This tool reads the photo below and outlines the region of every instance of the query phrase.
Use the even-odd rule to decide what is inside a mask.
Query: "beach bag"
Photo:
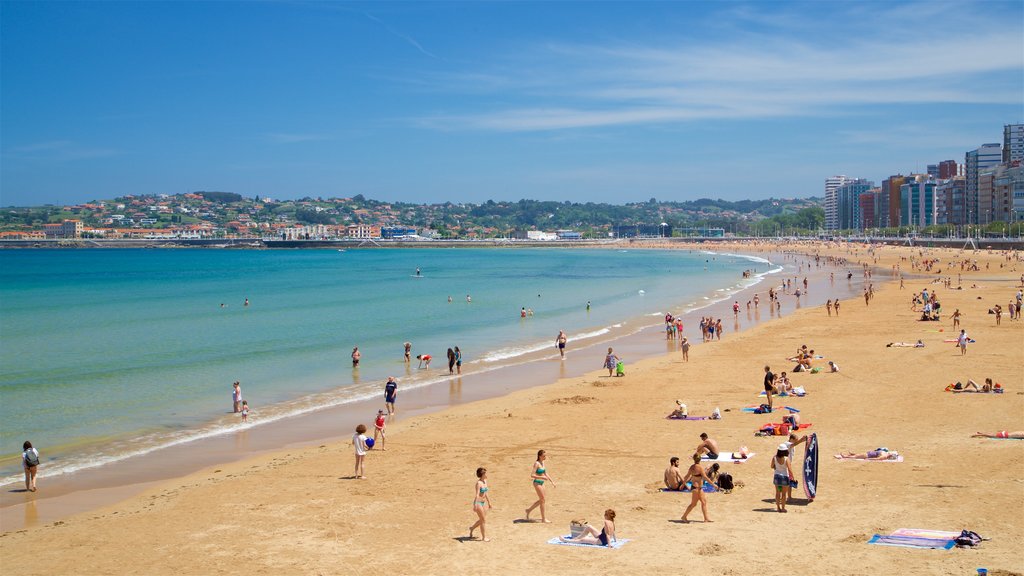
[[[979,546],[984,539],[978,534],[975,532],[964,529],[959,536],[954,539],[957,547],[974,547]]]
[[[29,467],[34,467],[39,465],[39,459],[37,453],[32,449],[26,451],[25,458],[24,456],[25,464]]]
[[[734,487],[732,476],[728,472],[722,472],[719,476],[716,483],[720,489],[727,491],[732,490]]]
[[[624,368],[624,364],[621,360],[616,363],[616,376],[623,376],[625,375]]]
[[[570,532],[571,538],[577,538],[583,535],[587,522],[584,520],[571,520],[570,525]]]
[[[710,417],[710,419],[715,420],[721,419],[721,415],[720,410],[717,406],[713,411]]]
[[[769,413],[772,411],[771,407],[770,407],[766,404],[762,404],[753,411],[758,414]]]

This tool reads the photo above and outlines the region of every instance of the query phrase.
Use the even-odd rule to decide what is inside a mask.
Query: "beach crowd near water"
[[[337,557],[364,569],[384,558],[405,574],[529,567],[528,556],[556,574],[572,572],[580,562],[597,562],[603,574],[665,566],[681,556],[690,568],[744,570],[783,532],[796,542],[817,542],[818,555],[788,549],[766,573],[880,573],[898,560],[909,574],[962,573],[975,564],[1018,574],[1024,567],[1019,546],[1024,530],[1018,518],[1024,499],[1020,484],[1024,460],[1022,393],[1024,256],[1019,253],[849,244],[758,242],[731,249],[770,257],[786,269],[715,309],[695,311],[699,318],[664,314],[665,356],[629,364],[615,348],[575,350],[564,329],[553,339],[560,363],[573,354],[593,354],[594,372],[536,389],[399,419],[401,382],[393,376],[383,383],[383,400],[367,406],[374,424],[359,423],[349,439],[219,467],[62,525],[21,531],[0,541],[4,563],[15,572],[25,566],[66,573],[76,560],[52,544],[66,537],[106,550],[101,534],[125,533],[124,547],[150,537],[165,551],[195,540],[188,533],[170,535],[157,529],[207,510],[193,532],[249,541],[248,562],[289,572],[315,571]],[[871,535],[906,527],[978,532],[987,539],[978,550],[935,551],[866,546]],[[195,573],[199,567],[154,549],[151,560],[136,557],[134,567],[148,573]],[[26,441],[23,456],[26,491],[45,490],[45,471],[36,448]],[[394,348],[404,362],[429,371],[432,357],[398,338]],[[463,350],[453,345],[446,352],[448,375],[463,374]],[[250,409],[237,381],[232,387],[232,410],[247,421]],[[275,551],[293,544],[310,554],[300,562],[275,558]],[[100,573],[110,561],[92,556],[81,572]],[[860,281],[863,298],[838,297],[836,285],[848,289]],[[617,549],[599,558],[561,547]],[[687,527],[696,508],[707,527]],[[338,456],[349,449],[355,461],[343,466]],[[353,346],[352,369],[366,358]],[[460,545],[488,541],[474,552]],[[812,291],[823,305],[806,305]],[[779,523],[762,512],[786,516]]]

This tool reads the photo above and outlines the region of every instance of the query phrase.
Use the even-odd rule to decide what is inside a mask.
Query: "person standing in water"
[[[565,359],[565,349],[567,342],[567,336],[564,330],[560,330],[555,343],[559,351],[561,359]]]
[[[242,398],[242,394],[239,381],[236,381],[233,385],[233,390],[232,394],[233,402],[233,413],[239,413],[241,410]]]
[[[456,374],[461,375],[462,357],[461,351],[459,347],[454,346]]]
[[[358,347],[354,347],[351,356],[353,369],[354,368],[358,367],[361,358],[361,354],[359,351]]]
[[[411,360],[411,342],[404,342],[404,363],[409,364]]]
[[[417,266],[415,273],[415,274],[417,277],[421,276],[421,269],[418,267]]]
[[[389,416],[395,414],[395,403],[398,385],[394,377],[392,376],[388,378],[385,387],[385,401]]]

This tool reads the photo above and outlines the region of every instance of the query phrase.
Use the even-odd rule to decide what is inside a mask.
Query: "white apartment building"
[[[826,230],[836,230],[839,226],[839,218],[837,190],[852,179],[844,175],[838,175],[825,179],[825,226]]]

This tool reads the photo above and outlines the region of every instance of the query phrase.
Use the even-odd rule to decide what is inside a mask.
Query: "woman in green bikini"
[[[546,497],[544,485],[545,481],[550,481],[553,487],[555,483],[546,470],[544,463],[546,459],[546,454],[545,450],[539,450],[537,454],[537,459],[533,466],[533,470],[531,476],[533,482],[533,486],[538,496],[538,500],[525,510],[526,514],[526,520],[529,520],[529,515],[535,508],[540,507],[541,518],[541,522],[546,523],[551,523],[546,518],[546,514],[545,507]]]
[[[472,539],[474,530],[479,526],[482,541],[489,543],[490,539],[486,537],[485,524],[487,511],[492,507],[489,499],[487,481],[487,472],[486,468],[481,467],[477,469],[476,474],[478,479],[476,483],[472,508],[474,512],[478,515],[478,520],[470,528],[469,538]]]

